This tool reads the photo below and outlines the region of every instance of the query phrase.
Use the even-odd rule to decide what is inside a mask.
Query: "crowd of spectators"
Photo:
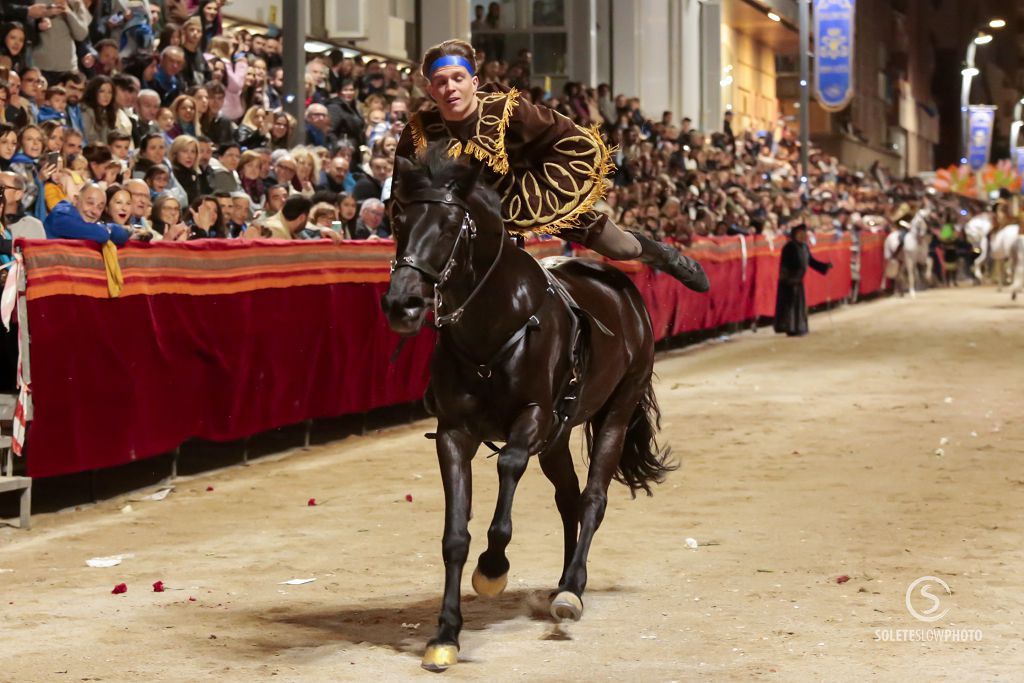
[[[408,114],[409,90],[400,91],[401,74],[396,65],[348,59],[342,52],[310,61],[306,68],[307,114],[300,123],[284,111],[282,44],[278,31],[225,30],[221,14],[224,0],[4,0],[0,5],[0,212],[6,241],[18,236],[79,238],[121,243],[129,239],[178,241],[203,238],[360,239],[388,237],[381,191],[391,172],[391,157]]]
[[[390,236],[385,207],[396,145],[411,112],[430,105],[413,69],[390,61],[355,59],[339,50],[311,58],[305,68],[306,119],[298,123],[285,110],[281,35],[225,29],[221,15],[223,0],[6,0],[0,6],[0,150],[6,235],[157,240],[183,240],[207,238],[372,239]],[[892,219],[903,199],[919,197],[923,188],[890,182],[880,173],[853,173],[817,149],[811,149],[810,203],[801,200],[797,140],[782,118],[773,130],[734,132],[729,113],[720,132],[704,133],[668,111],[652,118],[635,98],[613,94],[608,87],[569,83],[554,96],[531,81],[532,54],[522,49],[512,61],[489,58],[484,50],[497,43],[491,36],[478,53],[482,85],[516,88],[530,101],[554,108],[584,126],[598,126],[615,150],[616,171],[601,209],[625,227],[685,245],[702,236],[777,232],[796,215],[812,229],[850,230],[872,215],[882,222]],[[104,192],[84,195],[105,200],[95,220],[78,221],[86,212],[82,189],[94,186]],[[82,228],[83,223],[108,227],[99,232]],[[57,210],[63,201],[74,210]]]

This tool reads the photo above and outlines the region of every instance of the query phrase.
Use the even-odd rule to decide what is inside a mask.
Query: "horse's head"
[[[445,156],[445,148],[432,145],[422,164],[415,164],[402,157],[396,157],[392,199],[392,230],[396,243],[396,258],[392,270],[389,287],[381,302],[390,327],[399,334],[410,335],[417,333],[423,325],[428,310],[433,304],[437,288],[453,269],[459,256],[458,243],[466,228],[469,211],[469,198],[479,174],[479,166],[451,162]]]

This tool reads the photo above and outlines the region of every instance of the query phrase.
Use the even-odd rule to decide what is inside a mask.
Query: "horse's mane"
[[[448,145],[443,141],[437,141],[432,143],[414,159],[415,164],[408,174],[420,179],[433,187],[441,187],[449,183],[457,183],[473,173],[474,169],[468,163],[455,160],[448,155]],[[500,195],[485,183],[474,181],[465,197],[475,212],[485,212],[493,215],[500,220],[500,214],[496,209],[500,204]]]

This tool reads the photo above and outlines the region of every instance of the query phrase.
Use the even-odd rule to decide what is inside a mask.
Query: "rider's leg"
[[[710,285],[703,269],[697,261],[681,253],[674,247],[651,239],[639,232],[625,232],[606,216],[602,216],[587,231],[587,235],[584,245],[606,257],[615,260],[628,260],[637,259],[667,273],[692,290],[699,292],[707,292]]]

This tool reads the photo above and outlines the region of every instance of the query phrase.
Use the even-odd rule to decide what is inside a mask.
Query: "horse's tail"
[[[661,416],[653,387],[653,377],[649,381],[631,419],[625,436],[622,455],[614,479],[628,486],[634,498],[639,490],[645,491],[648,496],[653,495],[651,485],[661,483],[669,472],[678,469],[678,464],[671,460],[669,447],[659,447],[657,440]],[[592,441],[592,433],[588,423],[587,436],[588,448]]]

